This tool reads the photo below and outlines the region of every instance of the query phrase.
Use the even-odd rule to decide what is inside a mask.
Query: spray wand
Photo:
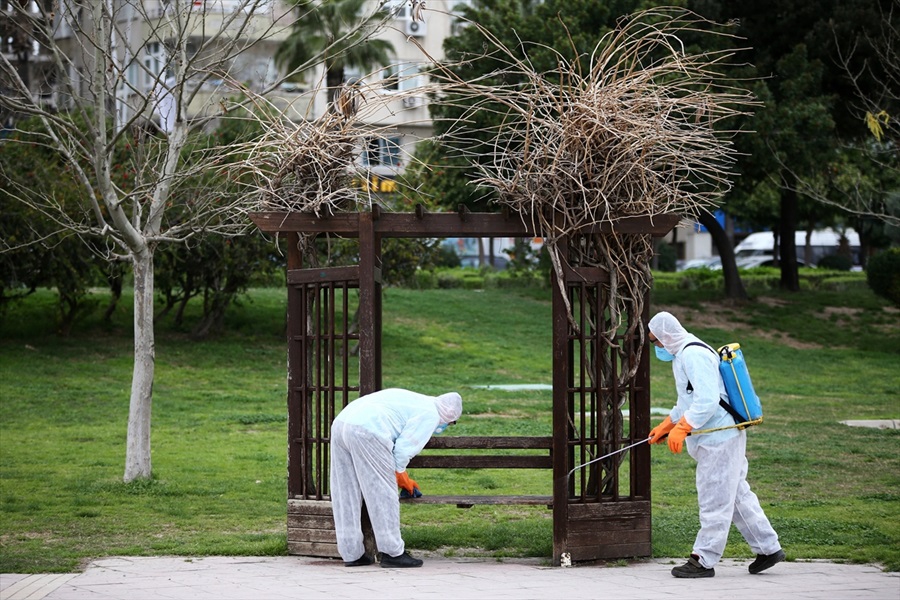
[[[594,459],[575,467],[568,472],[566,480],[576,471],[596,462],[615,455],[630,449],[644,443],[648,442],[650,438],[648,437],[630,445],[602,456]]]
[[[648,436],[648,438],[641,440],[630,445],[597,458],[593,459],[570,470],[567,475],[566,480],[577,470],[581,469],[593,463],[615,455],[647,442],[651,439]],[[688,436],[706,433],[733,428],[743,429],[748,425],[744,424],[738,424],[719,428],[695,431],[692,431],[687,434]],[[669,436],[667,434],[660,439],[665,439]]]

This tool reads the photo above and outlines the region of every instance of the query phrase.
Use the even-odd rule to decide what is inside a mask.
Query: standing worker
[[[406,468],[410,460],[422,450],[430,438],[456,422],[462,412],[461,395],[453,392],[434,397],[394,387],[363,396],[348,404],[333,421],[331,432],[331,496],[338,549],[347,567],[371,565],[375,558],[365,553],[361,523],[361,507],[364,500],[370,518],[378,551],[382,553],[381,566],[398,568],[419,567],[424,562],[407,554],[400,532],[400,509],[397,488],[401,488],[411,495],[420,495],[417,483],[409,477]]]
[[[700,514],[700,529],[695,540],[692,553],[686,564],[672,568],[672,575],[679,578],[713,577],[726,545],[731,523],[734,523],[757,557],[749,566],[749,573],[758,574],[784,560],[785,556],[775,532],[746,480],[749,465],[745,455],[747,433],[734,427],[734,419],[718,402],[727,396],[718,366],[719,360],[717,353],[685,329],[673,315],[667,312],[660,312],[649,321],[649,337],[660,360],[672,363],[678,402],[661,424],[651,430],[649,440],[651,444],[662,443],[668,435],[668,446],[673,453],[680,453],[686,440],[688,453],[696,460],[696,485]],[[707,429],[717,430],[707,433],[698,432]],[[699,434],[687,437],[695,429]]]

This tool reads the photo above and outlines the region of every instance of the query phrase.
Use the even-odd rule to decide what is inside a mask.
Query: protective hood
[[[662,311],[658,313],[649,321],[648,328],[653,334],[663,345],[666,351],[672,354],[676,354],[690,341],[694,338],[680,323],[675,316],[670,313]]]
[[[455,392],[451,392],[438,396],[435,400],[435,404],[439,414],[441,423],[448,424],[458,420],[462,413],[462,400],[460,395]]]

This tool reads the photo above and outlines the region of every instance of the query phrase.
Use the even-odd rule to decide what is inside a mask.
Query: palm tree
[[[367,17],[361,10],[368,0],[291,0],[303,16],[293,23],[292,31],[275,53],[276,64],[290,71],[298,68],[312,57],[320,54],[324,56],[329,108],[334,106],[336,96],[344,80],[345,67],[354,67],[366,70],[389,63],[394,52],[393,46],[389,41],[370,38],[378,23],[388,15],[384,8],[379,8]]]

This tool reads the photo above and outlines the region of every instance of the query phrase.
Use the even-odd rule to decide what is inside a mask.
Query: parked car
[[[749,235],[735,247],[735,256],[739,267],[748,268],[755,266],[770,266],[774,265],[773,253],[775,241],[773,232],[758,232]],[[814,266],[825,256],[837,253],[840,248],[842,234],[830,228],[813,231],[809,241],[810,266]],[[842,233],[850,252],[853,264],[859,264],[860,243],[858,234],[852,229],[847,229]],[[806,266],[807,232],[799,231],[794,233],[797,251],[798,265]]]
[[[706,268],[711,269],[721,269],[721,259],[718,257],[707,257],[705,258],[700,258],[684,261],[679,265],[677,267],[677,271],[680,271],[692,269]]]
[[[765,254],[757,254],[736,258],[736,266],[740,269],[748,269],[756,267],[772,267],[776,266],[775,260],[771,253]],[[722,270],[721,257],[707,257],[709,258],[695,259],[686,262],[677,270],[681,271],[691,269],[705,268],[713,270]],[[799,266],[807,266],[803,260],[799,259],[797,262]]]
[[[758,267],[777,267],[775,259],[771,254],[760,254],[736,259],[736,264],[739,269],[748,269]],[[798,266],[804,267],[807,266],[805,262],[798,258],[797,261]],[[720,264],[718,268],[722,268]]]
[[[773,232],[758,232],[749,235],[735,247],[735,256],[737,267],[745,269],[763,266],[776,266],[773,253],[775,241]],[[810,259],[808,266],[806,261],[807,249],[806,232],[798,231],[795,235],[795,242],[797,249],[797,262],[799,266],[815,267],[820,260],[826,256],[837,253],[841,244],[841,234],[830,228],[813,231],[809,241]],[[697,268],[721,269],[721,257],[704,257],[685,261],[678,267],[678,271]],[[843,232],[855,270],[859,270],[859,235],[852,229],[848,229]]]

